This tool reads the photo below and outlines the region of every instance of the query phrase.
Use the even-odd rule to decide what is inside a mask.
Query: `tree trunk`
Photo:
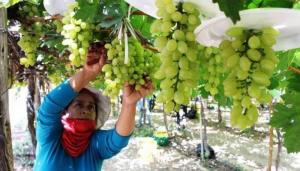
[[[277,157],[276,155],[275,167],[276,171],[278,171],[280,160],[280,155],[282,147],[282,139],[281,134],[279,130],[280,129],[276,129],[277,136],[278,142]]]
[[[207,136],[207,132],[206,127],[207,125],[205,117],[204,106],[202,98],[200,98],[201,110],[201,116],[200,120],[201,128],[201,133],[202,137],[201,135],[202,140],[200,141],[202,141],[201,146],[201,154],[202,160],[206,159],[204,157],[204,152],[207,151],[208,151]]]
[[[28,93],[26,102],[27,106],[27,111],[28,127],[30,134],[33,147],[33,154],[35,154],[36,144],[36,134],[34,125],[35,117],[35,91],[36,87],[35,76],[34,74],[29,74],[27,78],[27,82],[28,84],[27,89],[28,87]],[[28,72],[31,73],[33,72]]]
[[[218,123],[221,123],[222,121],[222,114],[220,104],[218,102]]]
[[[204,108],[204,104],[203,103],[202,98],[200,98],[201,108],[201,118],[203,127],[202,132],[203,130],[203,143],[206,147],[207,143],[207,130],[206,128],[207,124],[205,116]]]
[[[7,41],[7,37],[6,28],[7,16],[6,9],[4,8],[0,8],[0,170],[7,171],[13,171],[13,152],[12,147],[11,130],[9,114],[8,93],[8,64]]]
[[[269,155],[268,164],[267,171],[271,171],[272,164],[273,158],[273,129],[270,125],[269,132]],[[269,111],[270,117],[271,118],[272,113],[273,109],[272,106],[272,102],[271,102],[269,107]]]

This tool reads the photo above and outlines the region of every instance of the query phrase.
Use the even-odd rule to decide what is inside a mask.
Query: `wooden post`
[[[5,8],[0,8],[0,170],[9,171],[13,171],[13,156],[12,145],[11,132],[9,115],[8,104],[9,100],[8,99],[8,63],[7,40],[7,34],[6,30],[7,20],[7,12]]]
[[[273,158],[273,143],[274,145],[273,138],[273,129],[270,125],[269,132],[269,157],[267,171],[271,171]],[[273,111],[273,107],[272,102],[271,100],[269,107],[270,119]]]
[[[37,144],[36,139],[36,135],[34,123],[36,114],[35,113],[35,108],[34,104],[36,100],[35,98],[36,82],[36,75],[32,74],[29,74],[27,77],[27,85],[28,91],[26,103],[27,109],[27,111],[28,127],[30,134],[33,147],[33,154],[35,154],[36,146]],[[32,71],[34,70],[30,69],[28,70]],[[28,72],[31,73],[33,72]]]

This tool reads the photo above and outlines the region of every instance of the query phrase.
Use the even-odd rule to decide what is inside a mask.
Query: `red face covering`
[[[69,119],[67,115],[64,115],[61,120],[63,124],[64,128],[61,141],[64,149],[70,156],[75,157],[79,156],[88,146],[89,142],[89,139],[95,129],[96,125],[96,121],[95,120],[87,119],[78,119],[70,118]]]

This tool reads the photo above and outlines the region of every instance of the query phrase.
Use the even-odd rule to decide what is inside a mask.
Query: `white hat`
[[[105,96],[98,90],[94,88],[90,87],[86,87],[81,90],[81,91],[85,89],[89,91],[91,93],[95,95],[97,101],[96,104],[97,112],[97,116],[96,129],[100,129],[108,119],[111,111],[111,105],[110,98],[106,96]]]

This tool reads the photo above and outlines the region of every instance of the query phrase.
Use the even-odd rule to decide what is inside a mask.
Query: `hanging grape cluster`
[[[124,43],[125,45],[124,39],[120,40],[116,38],[110,43],[108,43],[104,46],[107,50],[107,58],[108,62],[104,65],[102,70],[104,74],[104,78],[106,86],[103,93],[108,96],[115,97],[119,95],[119,93],[123,86],[126,81],[131,85],[134,85],[136,90],[140,90],[141,86],[145,84],[146,80],[153,81],[153,75],[160,63],[159,57],[154,53],[148,49],[144,49],[138,40],[132,37],[128,38],[128,50],[129,48],[128,54],[129,60],[127,64],[125,62],[125,50]]]
[[[229,75],[223,83],[225,95],[234,99],[234,104],[231,113],[231,124],[242,129],[252,126],[258,120],[258,110],[255,104],[257,102],[261,104],[270,102],[272,98],[267,89],[270,84],[270,78],[278,62],[277,58],[272,47],[276,42],[276,37],[278,34],[277,30],[270,28],[265,28],[261,30],[245,30],[240,27],[232,27],[227,31],[227,35],[233,39],[229,40],[225,40],[220,44],[221,54],[224,59],[224,67],[229,71]]]
[[[35,22],[33,23],[29,23],[28,22],[26,26],[21,26],[19,31],[20,35],[20,39],[18,42],[18,44],[24,52],[25,56],[25,57],[20,58],[20,64],[24,65],[26,67],[32,66],[36,63],[37,55],[37,49],[39,46],[39,41],[43,33],[42,32],[42,24],[39,22]],[[32,4],[27,4],[22,7],[21,6],[19,10],[22,16],[23,16],[27,19],[30,19],[35,16],[39,16],[41,15],[36,6]]]
[[[220,79],[223,73],[224,73],[223,60],[221,56],[218,48],[212,47],[207,47],[203,49],[204,56],[201,59],[202,66],[204,69],[204,73],[201,74],[206,82],[204,87],[207,92],[208,92],[213,96],[217,94],[218,92],[218,86],[220,85],[221,81]]]
[[[78,3],[74,3],[68,6],[68,10],[64,16],[62,20],[63,26],[61,33],[64,37],[65,38],[62,43],[64,45],[68,46],[68,48],[70,52],[69,58],[72,64],[76,66],[79,66],[85,64],[86,60],[87,53],[90,41],[92,40],[93,35],[92,30],[94,26],[91,23],[85,22],[80,19],[76,19],[75,16],[75,11],[78,6]]]
[[[159,69],[155,74],[155,78],[162,80],[160,85],[161,91],[157,99],[158,102],[163,102],[165,105],[165,112],[170,112],[174,110],[178,111],[181,104],[188,104],[192,89],[196,87],[198,83],[198,45],[195,40],[194,29],[200,24],[199,13],[194,4],[185,2],[176,4],[171,0],[157,0],[156,5],[158,8],[157,15],[162,19],[155,20],[151,26],[150,30],[152,34],[156,36],[154,43],[154,45],[160,52],[160,58],[162,63]]]

